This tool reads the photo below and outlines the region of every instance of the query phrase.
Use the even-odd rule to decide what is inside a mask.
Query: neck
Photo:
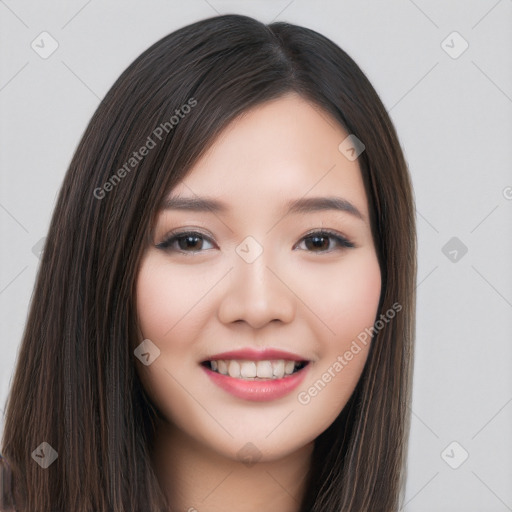
[[[181,431],[168,424],[161,424],[157,430],[152,457],[157,477],[173,511],[180,512],[224,512],[229,509],[239,512],[252,512],[264,510],[270,512],[298,512],[305,489],[305,482],[313,449],[313,442],[278,460],[253,462],[249,460],[244,461],[229,459],[191,438]]]

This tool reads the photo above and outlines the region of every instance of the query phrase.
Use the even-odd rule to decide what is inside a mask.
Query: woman
[[[283,511],[397,511],[404,483],[411,387],[415,304],[416,242],[412,185],[395,130],[376,92],[353,60],[330,40],[311,30],[282,22],[265,25],[246,16],[224,15],[194,23],[161,39],[136,59],[121,75],[95,112],[70,164],[51,222],[8,402],[2,443],[5,510],[50,511],[278,510]]]

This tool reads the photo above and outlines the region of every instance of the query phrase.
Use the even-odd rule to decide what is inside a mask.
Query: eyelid
[[[200,235],[204,239],[208,241],[213,245],[217,246],[211,237],[207,235],[197,228],[187,228],[181,229],[181,228],[169,232],[165,235],[162,241],[154,246],[164,250],[169,249],[168,245],[180,236],[193,235]],[[194,251],[182,251],[178,250],[177,252],[186,253],[193,253]],[[204,252],[202,251],[195,251],[197,252]]]
[[[326,228],[315,228],[304,234],[294,246],[294,251],[296,246],[314,235],[328,237],[334,239],[338,249],[346,249],[355,248],[356,246],[348,237],[334,230]],[[163,241],[155,245],[158,248],[164,250],[170,250],[171,243],[175,242],[180,236],[193,235],[191,236],[197,235],[207,241],[218,247],[213,238],[207,235],[197,228],[181,228],[170,232],[164,237]],[[192,254],[197,253],[204,252],[203,250],[195,251],[185,251],[178,249],[173,249],[174,252],[183,253],[188,253]],[[332,248],[331,250],[317,251],[304,251],[322,254],[333,252]]]
[[[298,243],[300,243],[306,239],[314,235],[321,236],[326,235],[334,239],[338,242],[338,247],[344,249],[355,248],[356,246],[348,237],[334,230],[326,228],[315,228],[302,236]],[[333,252],[330,250],[328,251],[317,251],[321,254],[324,253]],[[314,251],[306,251],[309,252],[316,252]]]

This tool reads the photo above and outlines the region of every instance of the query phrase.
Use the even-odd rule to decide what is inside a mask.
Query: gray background
[[[385,1],[259,1],[195,0],[187,2],[166,1],[87,1],[47,2],[0,0],[0,108],[1,152],[0,224],[2,238],[0,260],[0,407],[4,407],[38,266],[38,242],[45,236],[57,194],[78,141],[98,103],[119,75],[146,47],[179,27],[214,14],[238,13],[251,15],[265,22],[281,20],[307,26],[331,38],[353,57],[375,86],[395,124],[412,174],[417,204],[419,252],[417,335],[412,425],[405,510],[409,512],[438,511],[512,511],[512,347],[511,342],[512,322],[512,174],[510,168],[512,148],[512,0],[453,1],[401,0]],[[44,60],[30,45],[45,30],[60,44],[53,54]],[[465,41],[450,34],[456,30],[470,46],[459,56]]]

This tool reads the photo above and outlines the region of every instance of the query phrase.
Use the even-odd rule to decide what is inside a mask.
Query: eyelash
[[[192,254],[204,251],[186,251],[179,249],[174,249],[170,246],[175,242],[181,239],[184,239],[190,236],[202,238],[212,243],[211,239],[202,233],[195,231],[185,231],[183,232],[173,232],[163,241],[156,245],[157,248],[167,251],[174,252],[178,252],[184,254],[190,253]],[[331,238],[335,240],[339,248],[343,249],[346,248],[353,248],[356,246],[350,241],[333,230],[323,229],[308,233],[299,241],[301,242],[305,240],[316,237]],[[332,252],[332,248],[331,250],[313,251],[307,251],[310,252],[327,253]]]

